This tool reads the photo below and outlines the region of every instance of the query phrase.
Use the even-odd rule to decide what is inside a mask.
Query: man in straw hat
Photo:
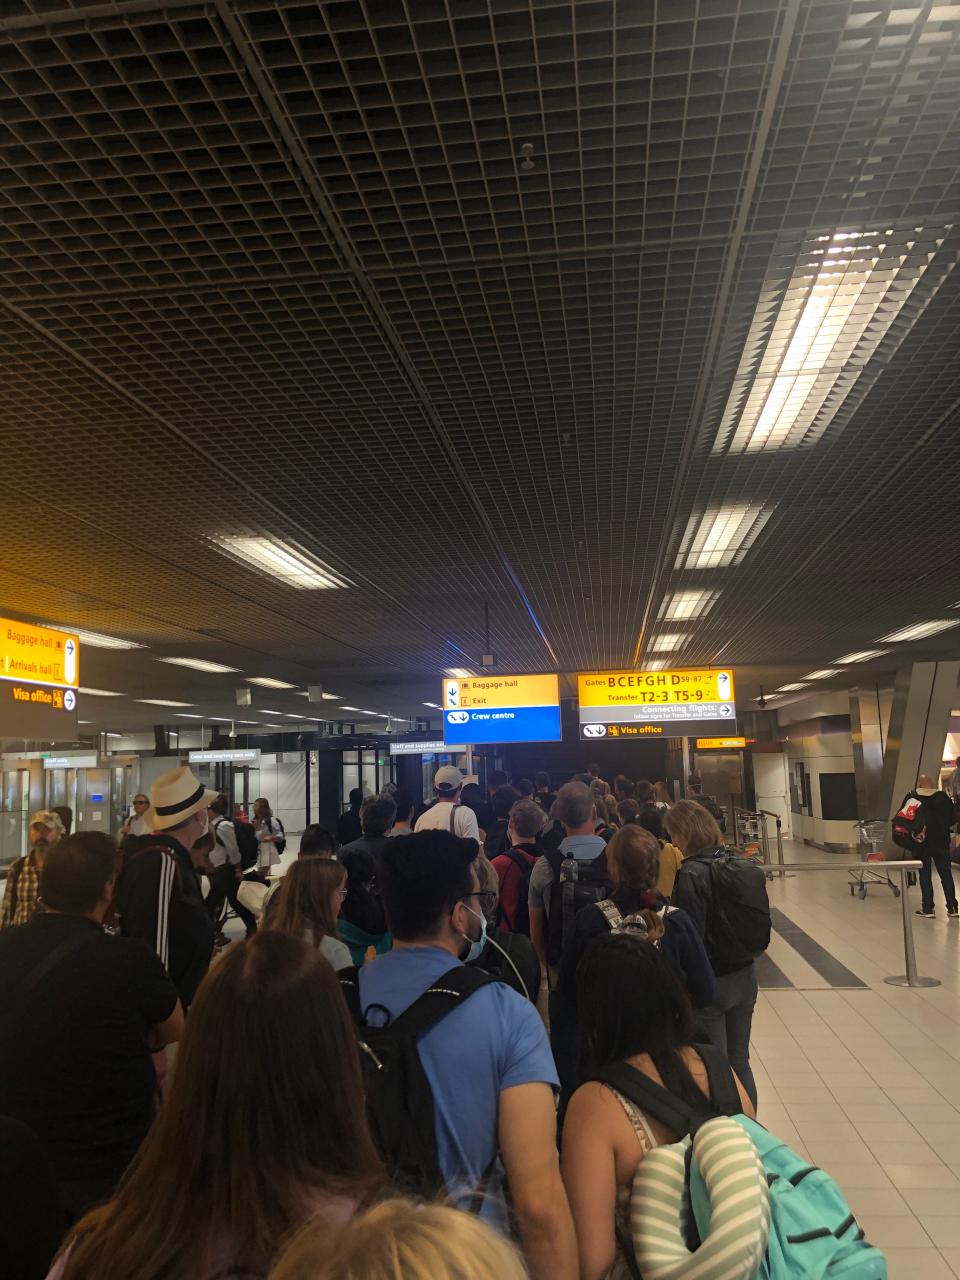
[[[190,851],[208,830],[207,806],[217,797],[217,791],[206,789],[187,766],[180,766],[158,777],[150,787],[151,807],[146,818],[152,836],[128,856],[116,885],[115,904],[122,935],[142,938],[158,953],[179,993],[184,1010],[189,1006],[210,962],[214,940],[212,923],[205,908]]]

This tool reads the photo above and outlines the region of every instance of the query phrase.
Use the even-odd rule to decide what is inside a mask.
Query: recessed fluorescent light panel
[[[147,647],[141,644],[91,631],[79,629],[68,625],[54,624],[40,624],[46,628],[69,632],[76,635],[82,644],[100,648],[118,650],[128,650],[139,649]]]
[[[805,681],[817,680],[830,678],[840,673],[838,669],[834,668],[826,668],[810,672],[804,678]]]
[[[675,591],[663,599],[660,609],[660,618],[669,621],[682,621],[702,617],[708,612],[718,598],[719,592],[705,590]]]
[[[442,709],[439,704],[435,704],[431,702],[425,702],[422,704],[426,707],[439,710]]]
[[[666,660],[658,659],[654,659],[656,660],[644,661],[642,665],[642,671],[657,671],[665,669],[668,665]]]
[[[79,687],[78,692],[85,695],[103,697],[120,697],[124,695],[115,691],[109,691],[88,687]]]
[[[335,701],[339,700],[340,695],[336,695],[325,691],[321,693],[321,698],[326,701]],[[296,695],[307,699],[310,695],[308,690],[303,690],[298,692]]]
[[[295,589],[310,590],[341,588],[352,585],[328,566],[291,543],[272,538],[223,536],[209,538],[222,552],[263,574],[270,576]]]
[[[459,679],[465,679],[472,678],[473,673],[469,670],[462,668],[449,668],[445,673],[447,677]]]
[[[960,619],[940,619],[912,625],[879,638],[881,642],[894,643],[924,639],[956,626],[960,625]]]
[[[679,570],[720,568],[739,563],[752,546],[772,514],[775,504],[751,503],[746,502],[706,507],[704,511],[692,514],[688,521],[674,567]]]
[[[279,690],[286,690],[295,689],[296,685],[289,682],[268,677],[247,677],[247,683],[270,689]]]
[[[651,652],[672,652],[681,646],[687,638],[685,635],[677,633],[664,633],[653,638],[650,644],[649,648]]]
[[[240,669],[208,660],[184,657],[159,657],[158,661],[166,664],[178,666],[212,674],[235,673]]]
[[[778,688],[777,692],[785,693],[802,690],[807,686],[803,683],[790,683]]]
[[[869,649],[861,651],[856,651],[845,655],[836,659],[836,663],[845,664],[856,663],[868,661],[880,656],[884,655],[889,651],[881,649]]]
[[[196,713],[176,713],[178,718],[187,718],[203,720],[205,718],[203,715]]]
[[[161,699],[137,699],[136,701],[142,704],[169,707],[185,707],[193,704],[189,702],[177,701]]]
[[[784,261],[790,249],[781,247],[782,269],[767,279],[717,435],[713,452],[734,454],[806,446],[820,440],[858,382],[864,395],[883,365],[871,360],[880,352],[886,363],[910,330],[910,323],[891,328],[911,294],[917,315],[953,268],[953,262],[934,262],[947,228],[912,228],[896,230],[882,227],[863,231],[840,231],[806,239],[793,262]]]

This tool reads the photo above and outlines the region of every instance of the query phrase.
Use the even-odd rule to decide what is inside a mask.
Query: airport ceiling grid
[[[157,5],[8,0],[0,26],[0,287],[6,367],[18,370],[5,435],[7,457],[46,507],[23,501],[13,606],[32,614],[38,580],[64,606],[78,583],[109,612],[130,608],[134,638],[174,642],[165,626],[225,645],[250,643],[250,597],[272,615],[255,644],[281,661],[363,675],[383,667],[421,677],[481,652],[483,598],[491,601],[495,648],[507,670],[629,664],[643,619],[651,633],[664,592],[721,583],[720,595],[681,653],[691,661],[817,665],[874,639],[877,627],[936,615],[960,595],[953,564],[917,569],[906,617],[885,613],[882,573],[932,551],[956,486],[958,276],[960,131],[957,127],[960,6],[843,0],[528,1],[524,0],[157,0]],[[821,440],[805,448],[724,457],[713,446],[760,302],[773,312],[810,237],[881,226],[943,239],[923,277]],[[744,563],[721,571],[672,569],[690,511],[741,499],[768,503],[774,513]],[[344,590],[296,594],[219,556],[206,536],[263,532],[297,541],[355,584]],[[924,470],[922,511],[903,492],[921,446],[944,463]],[[50,456],[70,484],[49,485]]]

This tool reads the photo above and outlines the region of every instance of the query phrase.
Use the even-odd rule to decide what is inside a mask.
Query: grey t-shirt
[[[553,871],[545,857],[540,857],[534,866],[529,883],[528,904],[530,908],[543,909],[549,917],[550,890],[554,879]],[[583,835],[566,837],[559,846],[560,853],[564,856],[572,855],[577,861],[593,861],[605,850],[606,844],[600,836]]]

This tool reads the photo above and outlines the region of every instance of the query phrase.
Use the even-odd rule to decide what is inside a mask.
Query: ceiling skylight
[[[939,619],[912,625],[881,637],[879,641],[890,643],[903,642],[924,639],[956,626],[960,625],[960,619]]]
[[[650,644],[649,648],[651,652],[672,652],[681,646],[687,638],[685,635],[678,633],[663,633],[653,638]]]
[[[837,668],[825,668],[813,671],[807,674],[804,678],[805,681],[828,679],[841,673]]]
[[[259,537],[220,536],[210,538],[211,542],[226,554],[259,572],[279,580],[289,587],[300,590],[314,590],[346,587],[352,585],[328,566],[290,543],[273,538]]]
[[[247,683],[270,689],[279,690],[288,690],[297,688],[295,684],[281,680],[269,677],[247,677]]]
[[[888,358],[907,333],[907,326],[890,334],[894,320],[917,287],[942,244],[946,228],[878,229],[821,235],[805,241],[790,276],[773,276],[767,279],[723,416],[713,451],[737,453],[795,447],[819,441],[881,346]],[[945,263],[920,291],[927,302],[953,264]]]
[[[835,661],[840,664],[848,664],[868,661],[880,656],[884,655],[889,651],[881,649],[868,649],[861,651],[856,651],[837,658]]]
[[[213,674],[235,673],[240,669],[209,660],[185,657],[161,657],[156,660],[163,663],[182,667]]]
[[[142,644],[91,631],[76,628],[72,626],[63,624],[40,624],[46,628],[68,632],[77,636],[81,644],[99,648],[118,650],[127,650],[140,649],[146,647]]]
[[[660,609],[660,618],[669,621],[681,621],[704,616],[718,599],[719,592],[706,590],[675,591],[663,599]]]
[[[772,514],[775,504],[765,504],[761,502],[744,502],[709,507],[690,516],[678,551],[675,568],[679,570],[720,568],[739,563],[753,544]]]

